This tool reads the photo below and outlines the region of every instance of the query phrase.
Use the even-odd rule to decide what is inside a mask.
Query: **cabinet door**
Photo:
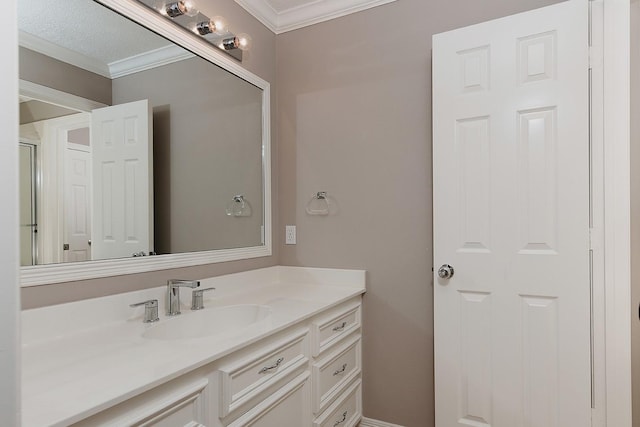
[[[229,425],[229,427],[281,427],[286,426],[307,427],[311,427],[310,394],[309,373],[305,372],[297,377]]]

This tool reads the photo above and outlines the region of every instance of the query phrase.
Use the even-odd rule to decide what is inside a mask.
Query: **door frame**
[[[3,5],[3,14],[6,20],[0,28],[0,37],[3,41],[0,45],[0,57],[4,58],[0,65],[0,70],[3,77],[0,81],[0,126],[3,130],[3,144],[0,144],[0,170],[2,174],[0,181],[0,200],[3,204],[3,212],[0,227],[0,268],[2,272],[2,298],[0,298],[0,370],[0,416],[7,425],[20,425],[20,397],[21,393],[20,356],[20,313],[19,248],[18,226],[19,221],[18,210],[18,189],[16,183],[18,179],[18,149],[19,131],[18,88],[18,41],[17,18],[17,0],[10,0]]]
[[[19,137],[19,147],[29,147],[31,158],[32,171],[31,176],[31,190],[32,194],[31,219],[31,224],[39,224],[41,214],[40,209],[41,202],[40,198],[41,192],[40,186],[41,180],[39,155],[40,145],[40,141],[31,140],[27,138]],[[35,234],[31,229],[32,253],[32,266],[37,264],[40,251],[40,239],[37,238],[37,225]],[[20,213],[20,220],[22,228],[22,213]],[[22,174],[20,170],[20,181],[22,178]],[[22,244],[22,235],[20,235],[20,241]],[[22,258],[21,263],[22,266]]]
[[[604,353],[605,361],[604,372],[605,384],[597,383],[604,391],[604,418],[608,427],[632,427],[631,368],[631,302],[630,251],[630,31],[630,0],[597,0],[592,3],[602,3],[602,26],[603,38],[602,61],[602,91],[601,114],[593,114],[593,123],[602,125],[603,150],[593,158],[594,165],[601,165],[603,189],[603,197],[594,201],[594,208],[603,211],[603,226],[601,260],[604,270],[603,294],[604,298],[604,317],[594,319],[604,325],[604,340],[594,350]],[[597,21],[592,17],[593,25]]]

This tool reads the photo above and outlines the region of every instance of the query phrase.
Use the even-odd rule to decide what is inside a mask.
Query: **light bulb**
[[[153,3],[153,8],[161,14],[165,16],[167,16],[167,5],[165,0],[155,0]]]
[[[227,23],[224,17],[220,16],[214,16],[211,20],[212,24],[213,22],[214,30],[212,30],[218,34],[222,34],[226,32],[227,28]]]
[[[199,11],[197,8],[196,3],[192,0],[184,0],[178,3],[184,3],[184,10],[185,8],[184,14],[190,17],[194,17],[198,15]]]
[[[241,33],[236,36],[236,42],[237,46],[236,47],[243,51],[246,51],[250,49],[252,45],[252,39],[249,35],[245,33]]]

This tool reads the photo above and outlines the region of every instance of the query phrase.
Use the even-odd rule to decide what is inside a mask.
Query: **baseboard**
[[[404,427],[402,426],[381,421],[367,418],[363,417],[360,422],[359,427]]]

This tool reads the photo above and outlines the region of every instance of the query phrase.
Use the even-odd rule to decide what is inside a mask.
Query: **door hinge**
[[[599,49],[595,46],[591,46],[588,48],[589,58],[589,68],[590,70],[601,66],[602,64],[602,54],[600,49]]]
[[[593,228],[589,230],[589,250],[592,251],[596,251],[601,249],[602,245],[602,233],[598,232],[597,230]]]

